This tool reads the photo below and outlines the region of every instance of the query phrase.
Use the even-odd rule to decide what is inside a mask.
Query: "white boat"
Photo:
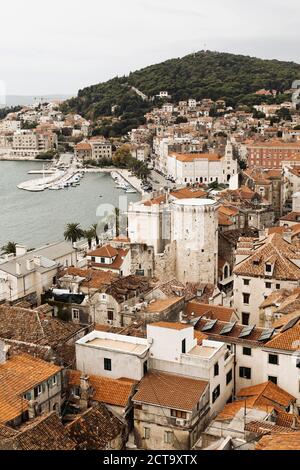
[[[130,189],[130,188],[125,191],[125,192],[129,194],[136,194],[137,192],[138,191],[133,188]]]

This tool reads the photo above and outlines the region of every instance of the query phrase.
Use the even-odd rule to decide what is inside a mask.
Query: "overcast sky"
[[[191,52],[206,49],[239,53],[266,58],[300,61],[299,33],[300,5],[299,0],[122,0],[52,0],[48,3],[41,0],[12,0],[2,2],[0,36],[1,80],[5,80],[8,94],[27,94],[40,95],[53,93],[76,94],[79,89],[169,58],[182,56]]]

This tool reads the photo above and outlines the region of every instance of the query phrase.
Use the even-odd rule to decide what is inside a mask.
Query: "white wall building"
[[[21,246],[17,247],[17,256],[10,255],[0,262],[0,300],[13,301],[26,298],[33,298],[33,303],[40,302],[41,294],[49,289],[54,283],[59,268],[63,267],[76,266],[77,262],[77,254],[71,243],[64,242],[55,243],[27,253],[26,247]]]
[[[240,238],[236,253],[236,264],[234,270],[234,305],[239,316],[240,321],[244,324],[258,325],[260,321],[259,316],[259,307],[268,296],[275,290],[284,289],[293,289],[299,285],[300,273],[300,253],[296,247],[291,243],[282,237],[286,236],[275,233],[260,240],[258,239]]]
[[[178,184],[197,183],[205,183],[207,184],[215,182],[220,183],[229,183],[231,178],[237,174],[238,170],[237,160],[233,159],[232,145],[229,143],[226,147],[225,156],[221,158],[219,155],[211,153],[198,153],[184,154],[171,152],[168,156],[167,161],[167,172]]]
[[[21,122],[16,120],[12,120],[6,119],[1,121],[0,122],[0,132],[14,132],[20,129],[21,127]]]
[[[203,340],[201,346],[197,345],[193,326],[185,324],[160,322],[147,325],[147,339],[151,344],[149,365],[151,370],[152,369],[204,380],[209,382],[210,392],[210,415],[214,415],[222,409],[233,393],[233,376],[234,358],[233,354],[229,352],[225,344],[214,341]]]
[[[92,332],[76,342],[76,368],[87,374],[98,375],[116,379],[124,377],[139,381],[147,371],[147,366],[150,344],[146,339],[97,331]]]
[[[235,369],[234,373],[235,391],[235,395],[243,388],[271,381],[292,395],[297,399],[296,403],[300,412],[300,332],[299,317],[286,324],[278,333],[273,329],[250,327],[243,327],[234,323],[218,322],[209,329],[210,320],[202,320],[199,329],[207,334],[212,339],[226,343],[230,347],[231,351],[235,356]],[[227,333],[220,335],[220,331],[227,329]]]

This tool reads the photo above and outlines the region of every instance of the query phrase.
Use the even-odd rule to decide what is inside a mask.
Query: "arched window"
[[[228,278],[229,274],[229,269],[227,265],[224,267],[224,277],[225,279]]]

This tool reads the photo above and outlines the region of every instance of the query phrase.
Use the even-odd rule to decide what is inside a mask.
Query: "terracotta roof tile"
[[[168,329],[179,330],[177,331],[183,330],[187,328],[191,328],[192,326],[188,324],[179,323],[165,322],[155,322],[157,323],[152,323],[149,325],[153,326]]]
[[[62,368],[25,354],[9,358],[5,363],[0,364],[0,423],[6,423],[16,418],[24,411],[28,408],[28,402],[23,399],[23,394],[50,378],[62,370]]]
[[[87,256],[97,257],[112,258],[118,255],[118,250],[114,248],[110,245],[105,245],[92,251],[87,253]]]
[[[256,450],[269,450],[274,451],[285,450],[283,451],[292,450],[300,450],[300,432],[296,432],[292,433],[287,432],[285,433],[272,434],[271,436],[263,436],[260,440],[256,445]]]
[[[298,280],[300,277],[300,269],[292,260],[300,259],[300,254],[296,247],[284,240],[280,234],[274,233],[258,244],[251,249],[251,254],[234,268],[234,273],[238,275],[244,275],[256,277],[261,277],[265,278],[265,265],[268,261],[274,263],[274,270],[272,276],[273,279],[284,280]]]
[[[192,162],[198,160],[203,160],[201,159],[212,161],[220,161],[221,159],[220,155],[209,153],[198,153],[184,154],[176,153],[172,152],[169,156],[176,159],[177,160],[183,162]]]
[[[116,273],[108,271],[104,271],[93,269],[83,269],[72,267],[70,267],[61,273],[63,277],[65,275],[78,276],[86,279],[81,283],[81,287],[92,288],[101,288],[102,286],[109,285],[113,279],[116,279]]]
[[[278,406],[286,408],[292,403],[296,402],[296,398],[272,382],[264,383],[248,387],[241,389],[237,395],[240,398],[255,398],[254,405],[258,405],[270,402],[275,406],[279,405]]]
[[[138,392],[134,395],[133,400],[135,402],[140,402],[173,409],[187,411],[192,411],[196,406],[208,386],[208,382],[161,372],[152,370],[145,375],[138,386]]]
[[[298,323],[291,328],[290,328],[285,331],[278,334],[265,344],[266,347],[274,349],[292,351],[298,351],[300,347],[300,324],[298,320]]]
[[[124,431],[125,425],[110,411],[103,405],[99,405],[96,407],[90,408],[90,409],[76,417],[72,422],[66,425],[66,430],[72,441],[76,443],[76,450],[104,450],[111,449],[111,443]]]
[[[207,318],[216,319],[221,321],[230,322],[235,315],[235,310],[232,308],[228,308],[226,307],[199,303],[195,302],[189,302],[187,305],[186,312],[188,316],[192,316],[193,312],[195,314],[193,316],[204,316]]]
[[[125,378],[119,379],[111,379],[106,377],[93,375],[89,375],[89,382],[94,391],[92,398],[92,400],[105,403],[109,405],[113,405],[122,407],[126,407],[128,405],[130,398],[133,393],[136,382],[130,379]],[[68,373],[68,385],[80,387],[80,378],[82,374],[80,371],[74,370],[70,370]]]
[[[70,439],[61,421],[55,411],[45,416],[43,416],[28,424],[19,431],[15,431],[15,434],[9,438],[4,440],[0,439],[0,445],[2,449],[11,450],[36,451],[37,450],[75,450],[75,442]]]
[[[148,304],[147,308],[146,306],[146,311],[147,313],[151,313],[162,312],[175,305],[182,301],[185,297],[168,297],[170,298],[162,299],[157,299],[153,302]]]

